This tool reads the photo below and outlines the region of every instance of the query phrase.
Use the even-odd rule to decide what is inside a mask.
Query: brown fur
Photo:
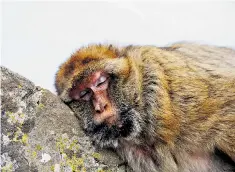
[[[94,45],[82,48],[78,51],[60,67],[56,77],[56,87],[58,93],[64,101],[70,101],[68,93],[75,80],[78,80],[97,70],[102,69],[108,73],[117,75],[121,78],[115,86],[120,87],[121,92],[111,91],[114,99],[118,102],[125,102],[136,109],[136,121],[140,124],[136,129],[140,131],[134,137],[126,139],[120,138],[116,147],[120,155],[127,160],[130,166],[136,171],[216,171],[232,171],[235,159],[235,51],[230,49],[205,46],[193,44],[177,44],[167,48],[159,48],[152,46],[132,46],[121,48],[103,45]],[[215,149],[218,149],[226,154],[233,160],[233,164],[228,165],[221,162],[215,155]],[[75,112],[79,112],[75,107]]]

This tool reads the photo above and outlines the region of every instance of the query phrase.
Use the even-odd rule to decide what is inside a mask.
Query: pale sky
[[[145,2],[147,1],[139,2],[72,2],[9,2],[5,1],[2,5],[2,56],[1,60],[2,65],[7,67],[31,80],[37,85],[55,92],[54,85],[54,78],[60,64],[64,62],[75,50],[82,46],[92,43],[113,43],[119,45],[137,44],[142,45],[149,44],[159,46],[166,46],[175,42],[186,41],[191,41],[206,44],[231,47],[235,48],[235,2]]]

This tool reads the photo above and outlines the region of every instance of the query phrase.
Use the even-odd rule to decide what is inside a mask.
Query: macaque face
[[[85,131],[93,140],[96,143],[101,147],[106,146],[111,144],[113,146],[117,145],[117,139],[123,137],[128,137],[135,130],[134,123],[135,119],[134,118],[135,115],[133,110],[131,108],[122,106],[121,107],[116,104],[114,99],[109,90],[112,82],[112,78],[106,73],[101,71],[97,71],[92,74],[78,83],[75,83],[72,89],[70,90],[69,95],[72,99],[78,102],[86,103],[90,104],[89,112],[93,114],[86,114],[83,120],[85,126]],[[81,103],[80,106],[84,106]],[[83,114],[83,112],[79,112]]]
[[[94,118],[94,122],[97,124],[105,123],[110,126],[114,124],[117,118],[117,114],[115,108],[111,102],[110,98],[109,98],[107,89],[108,89],[109,84],[110,80],[109,76],[105,73],[100,72],[96,72],[87,78],[81,83],[71,90],[70,95],[74,100],[82,100],[87,102],[91,102],[93,106]]]

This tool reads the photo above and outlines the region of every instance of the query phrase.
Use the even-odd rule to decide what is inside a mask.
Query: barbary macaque
[[[235,54],[233,50],[224,48],[217,48],[193,44],[177,44],[167,48],[160,48],[153,46],[134,46],[120,47],[109,45],[92,45],[80,48],[64,63],[60,67],[56,75],[56,80],[55,84],[57,92],[61,99],[69,105],[81,120],[85,132],[98,147],[105,148],[113,148],[129,165],[136,172],[219,172],[226,171],[231,172],[235,170]],[[229,57],[222,55],[225,50]]]

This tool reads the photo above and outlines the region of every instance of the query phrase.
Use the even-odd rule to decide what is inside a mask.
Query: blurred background
[[[235,48],[235,2],[230,1],[212,2],[122,2],[84,2],[25,2],[3,1],[2,6],[2,52],[1,64],[22,75],[34,82],[35,84],[55,92],[54,85],[54,78],[60,64],[64,62],[70,55],[80,47],[86,45],[93,43],[112,43],[121,46],[130,44],[143,45],[169,46],[173,43],[185,41]]]

